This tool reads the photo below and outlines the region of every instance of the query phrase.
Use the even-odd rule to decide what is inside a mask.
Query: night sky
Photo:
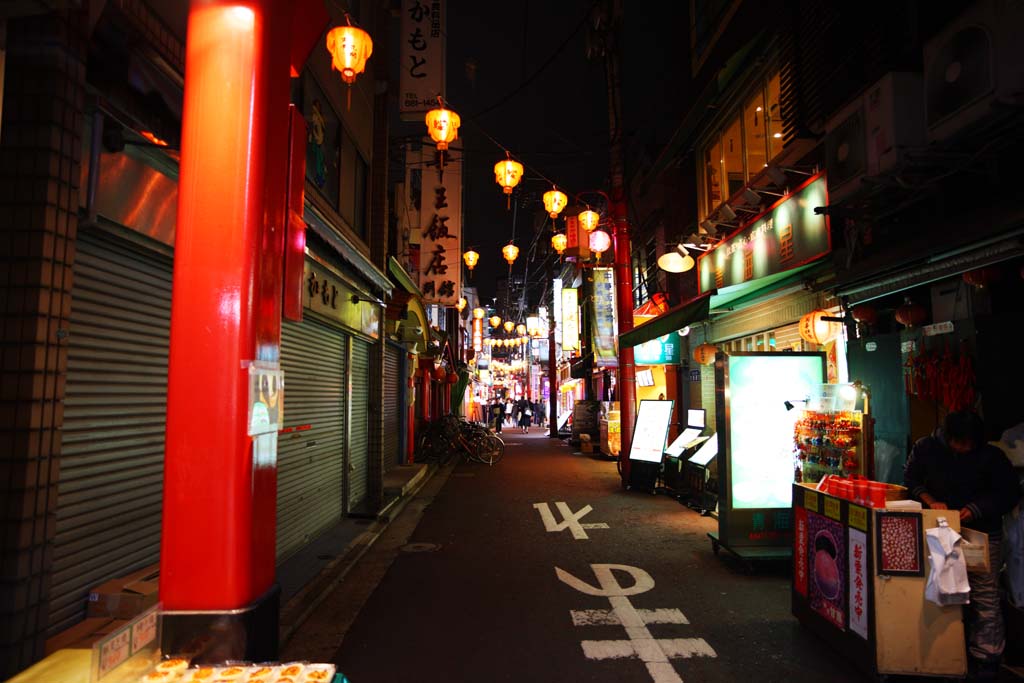
[[[570,197],[594,189],[607,190],[609,119],[604,59],[587,60],[587,20],[596,4],[593,0],[562,0],[552,2],[485,3],[474,0],[452,0],[448,3],[447,96],[449,106],[463,117],[459,135],[465,147],[464,244],[482,254],[470,284],[477,287],[485,304],[494,296],[496,279],[509,273],[499,249],[512,237],[514,212],[506,209],[506,197],[494,180],[493,167],[507,148],[527,169],[515,195],[521,206],[515,221],[515,244],[522,249],[514,273],[522,277],[528,264],[528,249],[535,239],[536,214],[543,216],[540,196],[554,182]],[[685,47],[685,27],[681,37],[669,35],[680,28],[648,7],[624,9],[625,32],[622,51],[622,92],[627,145],[635,149],[645,138],[665,136],[661,129],[670,130],[680,93],[666,93],[659,87],[660,75],[677,60],[659,53]],[[529,281],[542,279],[540,256],[530,266]],[[551,233],[547,222],[538,241],[547,244]]]

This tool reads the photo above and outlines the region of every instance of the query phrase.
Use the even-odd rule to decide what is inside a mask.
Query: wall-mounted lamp
[[[766,174],[773,184],[779,187],[786,187],[789,183],[788,177],[785,172],[778,167],[774,166],[768,166],[765,172]]]
[[[732,221],[736,219],[737,215],[731,206],[727,203],[723,203],[719,210],[720,215],[724,217],[728,221]]]
[[[693,257],[689,255],[687,247],[682,244],[677,244],[674,249],[663,254],[657,259],[657,264],[661,269],[671,273],[680,273],[685,272],[693,268],[695,264]]]
[[[790,411],[795,408],[794,403],[797,402],[801,402],[806,404],[808,401],[808,399],[799,399],[791,401],[788,400],[784,401],[784,406],[787,411]]]
[[[757,192],[748,187],[741,192],[741,197],[746,204],[757,206],[763,201],[761,195]]]

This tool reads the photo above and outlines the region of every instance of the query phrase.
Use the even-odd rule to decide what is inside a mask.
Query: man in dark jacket
[[[932,509],[959,510],[961,525],[989,534],[991,572],[969,574],[971,588],[967,635],[972,672],[976,680],[995,680],[1005,645],[1005,628],[1000,606],[998,579],[1002,559],[1000,549],[1003,516],[1017,504],[1021,494],[1018,478],[1003,451],[985,442],[983,422],[978,415],[968,412],[954,412],[947,415],[943,428],[915,443],[907,460],[904,477],[910,495]]]

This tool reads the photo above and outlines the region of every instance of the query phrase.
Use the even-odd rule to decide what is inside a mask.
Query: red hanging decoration
[[[1000,280],[1002,276],[1002,270],[996,265],[990,265],[963,273],[962,278],[966,283],[971,285],[978,289],[983,289]]]
[[[853,307],[850,312],[853,318],[859,323],[870,325],[874,324],[877,320],[877,311],[874,306],[867,304],[860,304]]]
[[[894,317],[899,322],[907,328],[922,325],[927,319],[927,309],[921,304],[912,302],[908,297],[902,306],[896,309]]]

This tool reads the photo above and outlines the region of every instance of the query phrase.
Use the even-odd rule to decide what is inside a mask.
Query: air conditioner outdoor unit
[[[925,139],[921,75],[913,72],[889,72],[836,114],[826,126],[825,157],[830,204],[838,203],[864,189],[863,179],[883,174],[895,168],[901,159],[904,151],[925,145]]]
[[[944,140],[996,113],[999,102],[1011,102],[1024,96],[1024,50],[1020,43],[1024,30],[1024,4],[1018,0],[977,0],[970,3],[965,11],[926,43],[923,50],[925,85],[926,115],[929,142]]]

